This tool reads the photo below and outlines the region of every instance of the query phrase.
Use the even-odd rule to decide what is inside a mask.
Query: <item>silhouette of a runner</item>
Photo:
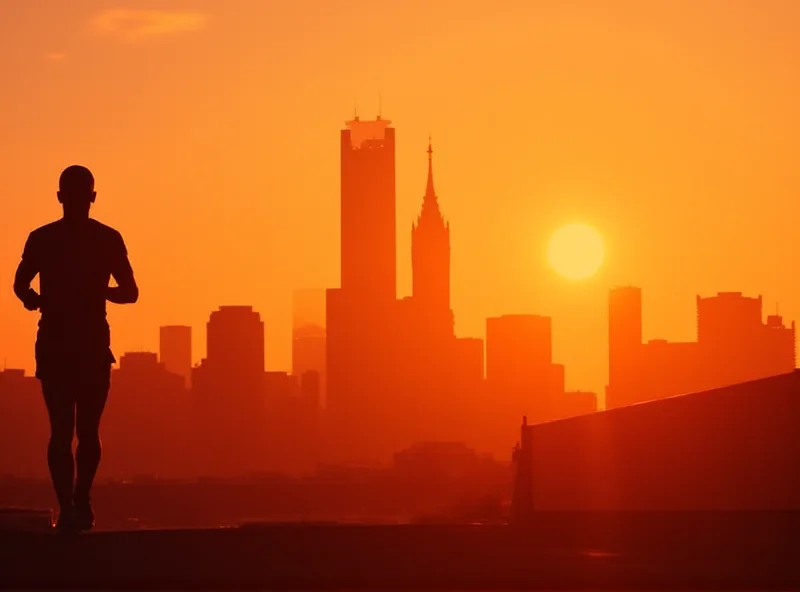
[[[85,530],[94,527],[90,493],[101,455],[99,426],[110,386],[111,365],[116,361],[110,347],[110,331],[106,316],[106,301],[121,304],[137,302],[138,290],[123,239],[119,232],[89,217],[90,208],[96,197],[93,175],[87,168],[75,165],[64,170],[60,177],[58,199],[63,207],[63,218],[30,232],[15,278],[14,292],[28,310],[39,310],[41,315],[35,349],[36,377],[40,380],[51,427],[51,434],[48,449],[48,464],[60,511],[57,527],[63,530]],[[39,294],[30,285],[37,273],[39,277]],[[72,441],[76,433],[78,442],[74,461],[72,450]],[[108,285],[112,276],[118,286]]]

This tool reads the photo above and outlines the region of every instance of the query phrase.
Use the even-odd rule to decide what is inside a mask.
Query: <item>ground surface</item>
[[[649,525],[648,529],[622,524],[619,519],[590,520],[584,517],[551,517],[525,529],[497,526],[374,526],[274,525],[240,529],[113,532],[99,532],[71,537],[48,534],[0,534],[0,588],[142,589],[354,589],[497,590],[542,589],[576,590],[599,589],[702,589],[755,590],[800,588],[800,552],[797,516],[774,515],[736,520],[704,517],[638,518]]]

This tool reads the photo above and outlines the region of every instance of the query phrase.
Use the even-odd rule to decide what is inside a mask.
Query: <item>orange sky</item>
[[[433,133],[437,192],[452,229],[453,304],[459,336],[483,336],[485,316],[531,311],[554,317],[554,359],[567,365],[567,387],[602,391],[607,375],[606,291],[612,284],[631,283],[643,287],[645,338],[694,339],[694,295],[733,289],[764,296],[767,308],[800,320],[800,285],[795,266],[800,251],[797,146],[800,130],[800,2],[789,0],[517,0],[218,0],[133,2],[28,0],[0,7],[0,138],[2,214],[0,218],[0,360],[31,370],[36,318],[14,298],[10,283],[28,230],[60,215],[54,193],[58,174],[67,164],[86,164],[97,174],[96,217],[122,230],[142,289],[135,307],[110,307],[115,351],[157,348],[159,324],[192,324],[195,329],[195,358],[204,355],[205,321],[219,304],[253,304],[265,319],[267,368],[288,369],[293,288],[338,285],[339,130],[357,102],[362,117],[373,117],[381,94],[384,113],[397,127],[399,296],[410,293],[410,228],[425,188],[427,135]],[[587,282],[571,283],[553,275],[545,263],[546,241],[554,229],[575,219],[595,225],[606,236],[608,253],[603,273]]]

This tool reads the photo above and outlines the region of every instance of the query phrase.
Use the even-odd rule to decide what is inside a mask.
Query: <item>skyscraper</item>
[[[642,296],[640,288],[631,286],[612,288],[609,294],[608,338],[609,342],[609,379],[606,394],[606,407],[610,408],[627,404],[632,401],[632,397],[641,396],[633,392],[636,388],[636,375],[638,359],[642,346]]]
[[[192,394],[195,419],[197,459],[201,461],[200,475],[239,475],[263,469],[265,461],[264,450],[266,443],[266,415],[264,349],[264,324],[259,315],[251,306],[222,306],[219,310],[212,312],[207,327],[207,356],[192,372]]]
[[[412,292],[416,310],[423,316],[422,321],[432,336],[453,336],[453,314],[450,307],[450,229],[441,212],[434,186],[432,159],[433,150],[429,141],[428,150],[428,167],[427,182],[421,210],[416,222],[412,224]]]
[[[379,117],[374,121],[361,121],[358,117],[346,123],[346,129],[341,131],[341,288],[347,293],[370,300],[394,301],[396,296],[395,131],[390,122]]]
[[[221,306],[218,311],[213,311],[207,324],[207,360],[216,366],[223,367],[232,371],[252,375],[263,374],[265,369],[264,352],[264,324],[259,315],[251,306]]]
[[[755,297],[745,297],[741,292],[723,292],[711,297],[696,296],[697,312],[697,335],[699,343],[722,347],[755,341],[762,327],[762,311],[763,301],[761,296]]]
[[[698,340],[702,353],[704,364],[712,371],[713,384],[723,386],[789,372],[795,368],[795,334],[794,325],[784,326],[782,317],[770,314],[765,324],[762,319],[762,297],[746,297],[738,292],[724,292],[709,298],[697,297],[697,316]]]
[[[341,176],[341,288],[328,290],[326,304],[326,401],[328,424],[336,450],[328,447],[327,451],[345,460],[381,456],[380,445],[387,445],[386,432],[393,416],[386,389],[392,382],[391,374],[397,371],[393,355],[395,326],[396,275],[395,152],[395,131],[387,120],[362,121],[355,117],[340,134]]]
[[[175,326],[162,326],[160,330],[159,349],[160,361],[168,371],[184,378],[185,384],[189,385],[192,363],[192,330],[190,326]]]
[[[764,336],[765,345],[764,358],[769,363],[768,370],[769,374],[788,373],[796,368],[796,330],[794,321],[785,327],[782,316],[776,315],[768,315],[764,330]]]

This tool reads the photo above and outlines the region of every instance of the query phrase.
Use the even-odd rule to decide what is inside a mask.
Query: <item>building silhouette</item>
[[[485,373],[484,365],[484,340],[479,338],[462,337],[456,339],[455,346],[455,369],[453,373],[457,382],[464,385],[462,392],[473,392],[483,382]]]
[[[486,383],[495,400],[504,402],[497,405],[504,407],[505,414],[527,415],[532,422],[544,421],[550,418],[553,412],[554,402],[559,375],[563,386],[563,367],[554,367],[552,360],[552,323],[549,317],[519,314],[490,318],[486,321]]]
[[[0,372],[0,451],[0,476],[12,475],[21,478],[45,478],[48,474],[45,453],[49,436],[49,425],[39,382],[36,378],[26,375],[23,369],[5,369]]]
[[[258,471],[263,468],[267,443],[266,422],[264,347],[264,324],[259,315],[251,306],[224,306],[211,313],[207,326],[207,355],[192,372],[192,399],[198,468],[200,475],[236,475]]]
[[[520,314],[489,318],[486,322],[486,374],[487,380],[501,384],[518,385],[543,391],[547,390],[551,382],[552,371],[552,326],[550,317]]]
[[[292,373],[265,371],[264,322],[251,306],[223,306],[211,313],[206,328],[207,355],[192,369],[191,327],[161,326],[159,355],[147,352],[126,353],[113,373],[111,399],[102,429],[109,446],[105,475],[126,479],[141,473],[162,476],[186,475],[232,477],[268,471],[291,473],[312,472],[318,462],[372,465],[392,459],[394,453],[424,442],[437,449],[452,450],[447,442],[506,456],[511,443],[509,429],[523,414],[532,425],[596,412],[597,394],[567,389],[567,368],[552,359],[553,320],[541,315],[504,315],[486,319],[485,339],[457,336],[451,302],[451,233],[434,185],[433,147],[427,143],[427,175],[419,212],[411,223],[412,294],[399,297],[396,292],[395,129],[379,116],[375,121],[350,120],[341,132],[341,274],[339,287],[322,290],[298,290],[293,294]],[[697,340],[683,343],[642,339],[642,289],[630,286],[610,290],[608,306],[609,356],[605,406],[613,408],[792,371],[796,363],[795,328],[776,314],[762,320],[762,299],[731,292],[697,300]],[[0,432],[4,450],[25,441],[28,453],[46,439],[46,417],[36,381],[13,369],[0,373],[0,415],[9,426]],[[0,461],[0,470],[23,471],[22,455]],[[29,462],[43,475],[47,467],[35,450]]]
[[[251,306],[223,306],[211,313],[207,328],[207,363],[237,370],[245,377],[257,376],[263,373],[265,369],[264,342],[264,324],[259,315]]]
[[[651,339],[640,348],[640,364],[638,368],[637,390],[631,393],[633,403],[661,398],[708,388],[714,385],[707,363],[702,354],[702,349],[697,342],[672,342],[662,339]]]
[[[429,139],[427,150],[427,176],[420,211],[411,228],[412,294],[396,301],[396,331],[394,337],[397,352],[395,366],[402,371],[393,379],[397,391],[395,413],[405,429],[400,436],[399,448],[434,438],[454,439],[463,438],[467,428],[461,421],[465,414],[454,415],[453,411],[464,405],[465,398],[477,391],[483,372],[482,343],[461,343],[454,334],[454,317],[450,304],[450,228],[442,213],[433,180],[432,146]],[[481,352],[476,356],[476,344]]]
[[[606,392],[606,407],[629,404],[636,396],[636,378],[640,363],[639,356],[643,340],[642,329],[642,293],[640,288],[631,286],[612,288],[609,294],[608,315],[609,364],[608,369],[609,380]]]
[[[324,405],[325,397],[326,369],[326,345],[327,341],[326,322],[326,293],[324,289],[304,289],[293,292],[292,349],[292,374],[297,377],[301,377],[308,372],[316,372],[319,378],[319,406]]]
[[[395,131],[390,122],[379,117],[373,121],[362,121],[357,117],[347,123],[341,134],[341,288],[347,295],[369,301],[391,303],[396,297],[396,209],[395,168]]]
[[[609,409],[662,398],[726,386],[790,372],[796,367],[795,325],[785,326],[781,317],[772,314],[763,322],[762,297],[748,298],[737,292],[724,292],[712,297],[697,297],[697,340],[690,342],[671,342],[661,339],[652,339],[643,344],[641,328],[641,292],[638,287],[613,288],[609,296],[609,383],[606,390],[606,405]]]
[[[265,372],[266,438],[268,444],[263,452],[264,462],[262,470],[287,474],[305,474],[313,472],[319,457],[320,433],[320,385],[319,374],[311,369],[300,376],[283,372],[271,371]]]
[[[509,317],[488,323],[485,357],[482,339],[456,337],[450,299],[450,226],[443,215],[434,185],[433,150],[429,140],[427,151],[427,176],[420,212],[411,226],[412,295],[396,299],[393,280],[395,273],[394,254],[383,241],[395,234],[379,230],[393,225],[383,207],[394,207],[394,130],[381,119],[372,122],[352,121],[342,133],[342,219],[342,287],[328,290],[326,304],[326,346],[327,406],[325,410],[325,450],[339,461],[364,462],[389,458],[394,451],[425,440],[477,441],[493,450],[507,450],[507,424],[526,411],[534,421],[546,421],[574,411],[594,410],[597,403],[587,404],[594,395],[583,393],[568,396],[564,389],[564,368],[552,365],[551,320],[545,317]],[[473,413],[488,418],[476,435]],[[373,271],[381,264],[391,271],[392,282],[387,275]]]
[[[187,387],[190,383],[192,364],[192,330],[190,326],[160,326],[159,341],[159,357],[160,361],[168,371],[183,377]]]
[[[597,393],[588,391],[576,390],[572,391],[565,391],[560,405],[558,409],[556,419],[564,419],[572,417],[594,413],[598,410],[598,400]]]
[[[541,423],[597,411],[596,393],[581,391],[566,391],[566,371],[564,365],[552,362],[552,321],[549,317],[526,314],[518,314],[489,318],[486,323],[486,397],[491,403],[484,413],[502,416],[507,422],[513,416],[519,417],[524,414],[531,423]],[[498,434],[493,441],[491,450],[497,450],[503,441]]]
[[[763,322],[763,301],[761,296],[749,298],[738,292],[724,292],[709,298],[697,297],[697,340],[705,363],[712,372],[711,380],[715,386],[723,386],[784,373],[793,370],[796,362],[795,331],[794,322],[786,328],[780,315],[771,315]]]
[[[388,454],[392,446],[392,380],[399,371],[395,364],[396,238],[395,191],[395,131],[388,120],[379,119],[372,121],[351,120],[341,132],[341,275],[340,288],[328,289],[326,303],[326,372],[327,376],[326,397],[328,439],[331,445],[325,449],[331,455],[346,459],[358,459],[376,454]]]
[[[783,319],[779,314],[768,315],[764,328],[764,348],[762,354],[762,359],[765,367],[763,372],[774,375],[786,372],[786,368],[795,368],[797,358],[795,320],[788,326],[784,325]]]
[[[189,391],[183,376],[169,370],[154,352],[128,352],[120,358],[119,368],[112,371],[112,384],[101,428],[101,433],[105,446],[103,463],[100,469],[100,477],[118,480],[130,480],[142,476],[156,476],[162,478],[186,478],[194,475],[193,466],[188,462],[191,452],[191,431]]]
[[[428,151],[428,170],[426,188],[421,209],[416,221],[412,225],[411,237],[412,263],[412,296],[418,316],[430,338],[451,339],[454,335],[454,319],[450,301],[450,291],[451,275],[450,270],[451,252],[449,223],[444,220],[435,191],[433,176],[432,147],[429,140]]]

